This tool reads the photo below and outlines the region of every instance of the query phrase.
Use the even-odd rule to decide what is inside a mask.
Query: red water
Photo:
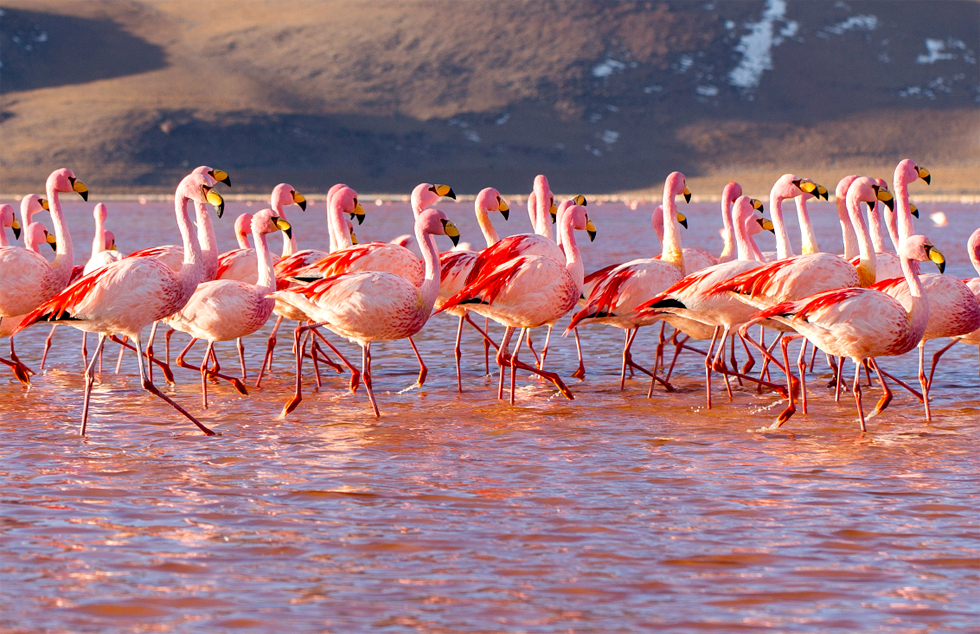
[[[27,392],[7,373],[0,375],[0,474],[0,631],[253,631],[598,632],[643,631],[903,632],[978,631],[980,556],[978,533],[980,390],[976,347],[956,346],[943,358],[933,392],[933,424],[924,423],[920,403],[899,390],[891,406],[860,434],[849,392],[837,405],[825,384],[830,375],[820,358],[810,385],[810,415],[797,414],[781,431],[749,432],[773,421],[784,402],[737,385],[731,404],[718,380],[713,410],[703,408],[702,364],[694,354],[683,358],[672,379],[678,392],[646,398],[647,383],[638,377],[618,391],[620,331],[597,326],[582,329],[589,374],[584,381],[567,380],[576,400],[566,401],[538,381],[520,377],[517,407],[495,401],[495,380],[483,378],[482,347],[471,332],[464,332],[464,395],[456,394],[452,352],[456,320],[439,315],[417,338],[431,372],[424,388],[399,393],[413,383],[417,367],[405,341],[374,347],[376,387],[383,418],[374,420],[363,392],[346,394],[346,376],[326,372],[319,391],[308,374],[306,399],[288,419],[276,418],[293,384],[287,343],[281,343],[273,377],[245,398],[225,384],[211,386],[212,408],[200,411],[198,375],[178,368],[172,395],[222,435],[207,438],[139,388],[133,356],[113,375],[116,347],[110,344],[86,439],[76,436],[81,403],[79,332],[60,328],[47,370]],[[583,248],[587,269],[651,253],[650,207],[589,206],[600,236]],[[170,204],[110,204],[110,225],[123,252],[178,239]],[[923,212],[946,211],[949,227],[918,226],[947,256],[952,275],[971,276],[964,241],[980,219],[978,206],[919,205]],[[369,206],[360,239],[389,239],[411,228],[406,206]],[[685,206],[692,223],[684,242],[720,249],[716,205]],[[289,214],[301,247],[324,245],[322,200],[305,212]],[[821,247],[839,251],[835,211],[827,204],[813,206]],[[68,212],[82,262],[91,236],[91,206],[71,204]],[[34,328],[16,338],[20,357],[37,370],[46,328]],[[441,205],[472,244],[480,242],[470,204]],[[558,339],[547,364],[567,378],[575,366],[573,342]],[[234,215],[259,206],[231,203],[217,226],[222,248],[231,248]],[[914,382],[914,354],[880,365]],[[638,362],[648,362],[657,330],[650,328],[633,346]],[[266,338],[256,334],[245,344],[253,377]],[[517,209],[500,233],[528,231],[529,222]],[[232,344],[219,344],[219,356],[230,371],[237,367]],[[338,341],[356,359],[355,346]]]

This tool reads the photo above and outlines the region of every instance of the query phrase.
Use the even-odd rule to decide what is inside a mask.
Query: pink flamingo
[[[552,241],[550,223],[547,218],[549,213],[553,222],[556,222],[557,210],[548,180],[545,175],[537,175],[533,182],[532,192],[528,198],[528,210],[534,231],[534,233]]]
[[[452,296],[464,289],[466,280],[478,256],[478,252],[470,250],[453,250],[440,254],[440,287],[435,306],[437,310]],[[487,248],[491,247],[499,241],[499,237],[490,220],[488,213],[497,210],[507,221],[509,214],[509,208],[506,202],[495,188],[485,188],[477,195],[474,206],[477,220],[486,242]],[[462,394],[461,369],[460,365],[461,353],[461,337],[464,320],[469,320],[467,306],[458,306],[446,312],[459,317],[454,354],[455,355],[458,391]]]
[[[935,367],[943,353],[951,347],[958,337],[967,335],[980,327],[980,305],[971,289],[962,281],[951,276],[929,274],[921,276],[921,286],[929,300],[930,310],[926,328],[919,342],[919,379],[922,390],[922,397],[927,421],[931,421],[931,411],[929,401],[929,388]],[[897,204],[895,214],[898,220],[899,238],[903,243],[913,231],[911,211],[908,196],[908,185],[920,178],[929,183],[931,178],[929,172],[906,158],[897,165],[894,176]],[[893,297],[907,307],[911,306],[914,295],[910,283],[902,278],[880,281],[872,287]],[[953,336],[954,340],[933,355],[932,365],[928,379],[924,371],[924,348],[927,340]]]
[[[10,246],[6,233],[3,229],[10,228],[15,240],[20,238],[21,230],[21,226],[17,220],[14,208],[8,204],[2,204],[0,207],[0,247],[5,247]]]
[[[201,203],[206,201],[219,208],[224,204],[220,196],[213,188],[210,177],[194,173],[182,179],[175,193],[175,213],[183,244],[185,256],[183,266],[176,272],[155,257],[131,256],[86,275],[32,311],[21,326],[23,328],[40,321],[67,323],[83,331],[99,333],[98,346],[85,372],[86,382],[80,434],[85,435],[96,360],[109,334],[120,333],[132,338],[136,349],[142,387],[168,403],[192,422],[207,435],[215,434],[157,388],[147,374],[141,343],[142,331],[146,326],[172,315],[183,307],[193,294],[200,280],[202,268],[200,244],[194,238],[186,206],[189,199]],[[66,180],[56,180],[49,193],[53,209],[60,209],[55,192],[69,186]]]
[[[915,347],[922,338],[929,318],[930,306],[918,277],[919,261],[933,261],[943,271],[945,259],[923,235],[910,236],[904,241],[901,254],[906,281],[910,290],[910,300],[906,306],[887,294],[869,288],[850,288],[830,290],[797,300],[778,304],[758,313],[755,319],[742,326],[743,333],[757,319],[775,319],[795,329],[829,355],[851,358],[855,364],[854,394],[862,432],[867,430],[861,397],[860,370],[865,361],[874,361],[875,357],[902,355]],[[886,392],[876,407],[876,412],[881,411],[891,397],[880,370],[878,376]],[[866,186],[860,199],[873,205],[874,195]],[[778,427],[785,421],[781,418],[770,427]],[[853,186],[847,195],[850,199]]]
[[[567,208],[560,221],[559,229],[565,252],[564,264],[548,256],[527,255],[506,261],[495,269],[480,271],[478,278],[444,303],[440,311],[447,311],[459,305],[467,305],[471,310],[503,324],[507,328],[497,351],[497,362],[501,370],[498,398],[502,398],[505,366],[509,364],[511,369],[511,388],[510,403],[514,404],[516,368],[520,367],[552,381],[566,398],[574,398],[558,375],[519,362],[518,357],[522,340],[528,330],[545,324],[552,325],[574,307],[580,296],[584,277],[584,268],[574,234],[574,230],[586,230],[594,240],[596,230],[584,207],[575,205]],[[518,327],[522,329],[512,355],[508,355],[510,338]]]
[[[737,260],[716,264],[686,276],[665,290],[635,307],[633,319],[638,323],[651,323],[661,318],[683,330],[688,330],[692,324],[701,324],[711,330],[711,342],[705,360],[707,406],[711,408],[711,369],[722,372],[731,398],[731,390],[728,381],[729,374],[758,382],[733,368],[730,372],[721,361],[726,341],[732,329],[750,318],[757,310],[726,295],[713,294],[712,290],[723,281],[765,265],[752,236],[767,226],[763,219],[755,218],[754,213],[760,205],[748,197],[740,196],[735,202],[733,224],[738,253]],[[721,341],[714,359],[711,357],[720,333]],[[695,327],[694,332],[703,337],[705,333]],[[778,390],[778,386],[759,382]],[[679,318],[685,321],[678,323],[674,321]]]
[[[26,384],[30,384],[27,378],[34,373],[22,365],[16,354],[13,335],[27,315],[0,318],[0,338],[8,336],[10,344],[10,362],[0,358],[0,362],[11,366],[17,378]],[[56,249],[56,239],[45,229],[44,225],[38,222],[32,222],[24,232],[25,247],[36,253],[40,253],[40,245],[46,243],[50,245],[52,249]],[[8,218],[3,207],[9,208],[12,213],[14,209],[7,204],[0,208],[0,214],[3,226],[11,228],[16,238],[21,233],[21,226],[12,215]],[[0,247],[8,246],[5,233],[0,229]]]
[[[292,237],[289,223],[270,209],[264,209],[252,216],[251,227],[259,267],[257,283],[251,284],[235,280],[221,279],[201,283],[186,304],[175,314],[165,320],[168,325],[194,337],[177,359],[178,365],[189,368],[182,359],[198,339],[206,339],[208,344],[200,370],[201,374],[203,409],[208,408],[207,381],[208,377],[219,377],[232,382],[243,393],[248,394],[243,385],[238,385],[236,379],[219,374],[219,368],[213,349],[215,341],[238,340],[256,331],[266,323],[275,305],[275,300],[267,296],[276,289],[276,281],[266,235],[281,230],[286,236],[286,243]],[[209,360],[214,360],[214,368],[208,369]]]
[[[70,234],[62,211],[59,193],[75,191],[87,201],[88,191],[83,182],[76,179],[72,171],[62,168],[51,173],[46,182],[47,198],[57,240],[56,257],[51,264],[39,254],[25,248],[13,246],[0,247],[0,271],[5,272],[0,278],[0,318],[25,315],[54,296],[68,285],[73,266],[73,252]],[[15,363],[15,372],[21,381],[29,384],[29,379],[25,381],[31,371],[20,362],[5,362],[6,366]]]
[[[592,323],[600,323],[620,328],[626,332],[622,357],[621,390],[625,384],[626,367],[637,369],[649,376],[654,376],[650,371],[632,361],[630,350],[638,328],[658,321],[659,317],[652,316],[646,317],[634,314],[634,308],[678,282],[684,277],[684,259],[680,235],[680,225],[675,199],[677,195],[683,195],[688,202],[691,196],[684,175],[679,172],[673,172],[666,178],[663,197],[663,208],[667,213],[661,258],[643,258],[624,263],[610,270],[595,282],[584,305],[572,318],[569,329]]]
[[[414,285],[405,277],[386,272],[370,271],[346,273],[273,294],[276,299],[295,305],[317,323],[360,345],[362,349],[362,373],[364,384],[376,416],[380,416],[372,387],[370,344],[374,341],[406,338],[418,333],[429,319],[439,290],[440,267],[434,235],[447,235],[456,244],[460,233],[441,211],[430,209],[420,213],[415,223],[415,231],[425,265],[425,275],[421,285]],[[296,392],[283,408],[282,417],[292,411],[302,399],[302,354],[299,331],[294,335],[297,352]]]
[[[974,294],[980,303],[980,227],[970,235],[968,242],[968,250],[971,261],[978,274],[976,277],[964,280],[964,282]],[[970,333],[958,337],[954,340],[962,344],[980,346],[980,327]],[[932,380],[932,376],[929,377],[930,384]]]

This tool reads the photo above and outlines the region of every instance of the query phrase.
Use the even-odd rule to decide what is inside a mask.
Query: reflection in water
[[[431,372],[424,388],[400,393],[414,381],[417,365],[402,342],[375,346],[377,392],[385,417],[375,422],[363,393],[348,395],[345,376],[324,372],[322,390],[311,389],[299,409],[283,421],[276,417],[293,384],[287,345],[281,345],[272,379],[244,398],[225,384],[214,386],[214,406],[202,418],[223,435],[208,439],[140,390],[132,356],[114,376],[114,347],[94,396],[89,438],[75,436],[82,388],[78,333],[64,328],[57,334],[52,366],[27,393],[6,373],[0,380],[0,467],[4,481],[0,511],[0,629],[39,631],[368,631],[691,631],[974,631],[978,620],[977,459],[980,407],[975,348],[952,348],[938,371],[933,425],[925,425],[917,402],[904,393],[860,435],[849,395],[835,404],[819,359],[807,417],[797,413],[785,429],[763,434],[747,432],[771,421],[783,405],[773,396],[737,387],[731,405],[719,388],[714,409],[704,410],[700,361],[686,357],[675,372],[677,393],[645,398],[646,383],[637,378],[618,391],[619,331],[597,327],[583,329],[589,375],[584,382],[569,382],[577,398],[569,403],[538,380],[523,379],[514,409],[494,399],[496,381],[482,377],[482,347],[469,332],[464,338],[465,395],[456,395],[452,355],[455,320],[439,317],[418,338]],[[583,247],[588,268],[649,254],[648,210],[606,204],[591,211],[600,239]],[[162,205],[110,205],[118,244],[127,251],[175,238],[171,211]],[[949,212],[949,227],[924,230],[949,257],[949,272],[962,277],[971,274],[962,244],[977,209]],[[408,229],[410,213],[402,207],[370,208],[362,239],[387,239]],[[714,205],[691,205],[689,238],[719,250]],[[301,246],[324,244],[322,201],[293,222]],[[827,204],[813,206],[820,238],[837,248],[836,215]],[[179,370],[174,397],[198,412],[197,375]],[[39,327],[17,338],[21,357],[36,367],[46,330]],[[478,236],[469,204],[448,204],[443,207],[470,241]],[[575,367],[574,344],[559,339],[548,362],[566,375]],[[82,248],[87,243],[90,208],[71,204],[68,219]],[[914,354],[882,363],[904,379],[914,379]],[[250,369],[259,364],[264,336],[246,342]],[[222,248],[232,247],[231,222],[217,221]],[[649,355],[656,334],[651,328],[633,348]],[[234,368],[234,346],[219,344],[219,355]],[[525,231],[527,224],[515,219],[502,232]],[[633,245],[614,237],[631,234],[643,237]]]

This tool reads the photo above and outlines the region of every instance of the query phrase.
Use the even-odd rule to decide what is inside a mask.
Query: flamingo
[[[964,280],[964,282],[974,294],[978,301],[980,301],[980,227],[970,237],[968,241],[968,250],[971,261],[978,274],[977,277]],[[980,327],[972,332],[955,338],[955,341],[968,345],[980,346]],[[932,379],[931,373],[928,381],[931,383]]]
[[[251,247],[248,239],[251,229],[251,225],[252,215],[248,213],[241,213],[236,219],[234,226],[234,230],[237,242],[240,249],[247,249]],[[270,259],[273,254],[270,253]],[[219,256],[219,264],[221,257]]]
[[[0,319],[28,314],[67,286],[73,267],[73,251],[71,237],[62,211],[59,193],[74,191],[87,201],[88,190],[84,183],[76,178],[71,170],[62,168],[51,172],[46,183],[47,199],[57,240],[56,257],[51,263],[37,253],[22,247],[10,246],[0,247],[0,305]],[[15,372],[21,381],[29,385],[29,379],[25,381],[31,371],[23,363],[3,360],[6,365],[15,364]]]
[[[931,422],[931,410],[929,402],[929,390],[931,381],[924,373],[924,350],[926,341],[939,338],[954,337],[952,342],[934,354],[929,377],[933,376],[935,367],[943,353],[955,342],[955,338],[967,335],[980,327],[980,305],[971,289],[963,281],[951,276],[929,274],[921,276],[921,286],[929,300],[930,310],[926,328],[918,344],[919,352],[919,377],[926,420]],[[918,166],[911,159],[905,159],[897,165],[894,176],[897,203],[895,212],[898,222],[899,238],[903,243],[913,231],[911,210],[908,195],[908,185],[920,178],[930,184],[931,176],[928,171]],[[910,283],[904,279],[892,279],[878,282],[872,287],[893,297],[907,307],[911,306],[914,296]]]
[[[14,208],[8,204],[2,204],[0,207],[0,247],[6,247],[11,246],[5,233],[4,229],[10,228],[15,239],[19,239],[21,232],[21,226],[16,217]]]
[[[545,324],[552,325],[574,307],[580,296],[584,277],[584,268],[574,234],[574,230],[586,230],[593,241],[597,232],[583,206],[574,205],[567,208],[561,218],[559,227],[566,260],[562,263],[548,256],[525,255],[507,261],[492,270],[481,270],[476,280],[467,284],[464,290],[447,299],[439,311],[447,311],[459,305],[467,305],[475,312],[490,318],[505,326],[506,330],[497,352],[497,362],[501,370],[498,397],[502,399],[505,365],[509,363],[511,370],[511,387],[510,402],[514,405],[516,368],[520,367],[552,381],[563,395],[570,399],[574,398],[558,375],[518,362],[518,356],[522,340],[528,330]],[[508,355],[509,341],[518,326],[521,330],[513,355]]]
[[[213,189],[214,180],[202,174],[192,173],[182,180],[175,193],[175,215],[182,239],[185,256],[183,266],[176,272],[159,259],[152,257],[131,256],[86,275],[33,310],[21,325],[20,330],[39,321],[69,324],[83,331],[100,333],[97,348],[85,371],[85,389],[80,434],[85,435],[96,360],[109,334],[121,333],[133,339],[136,349],[142,388],[168,403],[192,422],[206,435],[214,435],[212,431],[155,386],[148,375],[142,351],[142,332],[146,326],[172,315],[184,306],[197,288],[202,272],[202,250],[192,231],[187,206],[189,199],[201,204],[207,202],[220,209],[223,205],[222,197]],[[48,184],[52,210],[60,210],[56,192],[71,188],[65,173]]]
[[[440,210],[428,209],[420,213],[415,223],[416,240],[421,247],[425,270],[423,282],[419,285],[413,284],[406,277],[387,272],[369,271],[345,273],[274,293],[276,299],[293,305],[320,324],[362,347],[362,376],[375,416],[380,416],[372,385],[370,344],[374,341],[402,339],[418,333],[430,317],[439,290],[440,266],[434,235],[446,235],[456,244],[459,238],[459,231]],[[302,399],[302,354],[300,342],[301,329],[295,335],[297,355],[296,392],[283,408],[282,417],[294,410]]]
[[[220,374],[212,348],[216,341],[238,340],[256,331],[266,323],[275,305],[275,300],[267,296],[276,289],[276,281],[266,235],[278,231],[285,233],[285,243],[291,239],[291,228],[288,222],[271,209],[264,209],[252,216],[251,227],[258,263],[258,281],[254,284],[228,279],[220,279],[201,283],[183,308],[165,320],[168,325],[194,337],[177,359],[178,365],[189,368],[182,359],[198,339],[207,339],[208,345],[200,369],[201,375],[203,408],[208,409],[207,380],[209,376],[223,378],[236,384],[237,380]],[[210,359],[215,359],[215,367],[211,369],[207,367]],[[236,385],[246,395],[243,385]]]
[[[440,254],[440,286],[435,305],[437,311],[448,298],[463,290],[467,278],[478,256],[478,252],[470,250],[454,250]],[[506,221],[509,216],[509,207],[496,189],[487,187],[479,192],[474,203],[476,218],[484,237],[487,247],[491,247],[499,241],[499,237],[490,220],[488,212],[498,211]],[[469,309],[465,306],[458,306],[446,312],[459,318],[456,340],[454,351],[456,366],[458,392],[462,394],[461,370],[460,366],[461,352],[460,346],[463,323],[468,317]]]
[[[10,344],[10,362],[0,358],[0,362],[9,365],[13,369],[17,378],[26,384],[30,384],[28,377],[34,373],[21,364],[16,354],[13,336],[26,315],[0,318],[0,338],[8,336]],[[56,240],[40,222],[33,222],[24,231],[25,247],[35,253],[40,253],[40,245],[46,243],[56,250]],[[9,208],[12,213],[14,209],[8,205],[2,205],[0,209],[0,215],[3,227],[11,229],[15,237],[19,237],[22,227],[12,215],[7,217],[4,207]],[[5,232],[0,229],[0,246],[8,246]]]
[[[915,347],[925,334],[931,306],[919,279],[919,262],[932,260],[943,272],[946,260],[925,236],[915,235],[904,239],[901,254],[906,283],[910,289],[910,300],[906,305],[885,293],[870,288],[845,288],[826,291],[794,301],[781,303],[762,311],[740,328],[743,332],[758,319],[773,319],[793,328],[826,353],[834,356],[851,358],[855,364],[854,394],[862,432],[867,430],[861,397],[860,370],[864,362],[878,357],[902,355]],[[879,380],[886,391],[875,411],[881,411],[891,397],[879,369]],[[864,195],[858,199],[873,204],[874,199],[868,188],[862,188]],[[781,418],[769,428],[778,427],[785,421]],[[851,198],[853,185],[848,194],[848,202]]]
[[[738,254],[738,259],[711,266],[684,277],[653,297],[638,304],[632,310],[634,323],[651,323],[662,318],[685,331],[692,325],[701,324],[711,329],[711,342],[705,360],[707,407],[711,408],[711,385],[710,378],[712,369],[722,372],[728,384],[728,372],[721,362],[726,340],[732,329],[746,322],[757,310],[728,296],[712,294],[712,289],[722,282],[733,277],[762,267],[761,255],[751,236],[767,227],[764,221],[753,216],[761,205],[746,196],[740,196],[734,203],[733,222]],[[711,357],[720,332],[721,339],[716,358]],[[703,338],[706,333],[699,328],[692,330]],[[753,380],[749,377],[732,372],[742,378]],[[679,317],[683,322],[675,322]]]
[[[594,283],[584,306],[572,318],[569,329],[592,323],[601,323],[624,329],[626,333],[625,338],[620,388],[624,388],[626,367],[635,368],[651,376],[651,372],[632,361],[630,350],[638,328],[656,322],[660,317],[640,317],[633,312],[637,306],[684,278],[684,262],[675,197],[682,194],[688,202],[691,197],[684,175],[679,172],[673,172],[666,178],[663,197],[663,208],[667,213],[661,258],[643,258],[624,263],[614,268]]]

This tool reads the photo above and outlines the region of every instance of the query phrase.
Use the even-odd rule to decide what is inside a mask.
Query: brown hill
[[[365,191],[404,191],[421,180],[446,181],[465,191],[492,184],[505,191],[525,191],[536,173],[548,173],[556,190],[600,192],[647,189],[675,168],[710,187],[733,176],[764,181],[784,171],[833,175],[860,168],[887,174],[897,160],[909,155],[936,172],[936,191],[980,192],[980,2],[820,2],[772,0],[747,2],[393,2],[250,0],[107,0],[72,3],[50,0],[7,0],[0,18],[0,190],[6,193],[38,189],[49,169],[67,164],[100,191],[167,191],[188,167],[207,162],[233,172],[237,186],[260,192],[281,179],[314,192],[341,180]]]

